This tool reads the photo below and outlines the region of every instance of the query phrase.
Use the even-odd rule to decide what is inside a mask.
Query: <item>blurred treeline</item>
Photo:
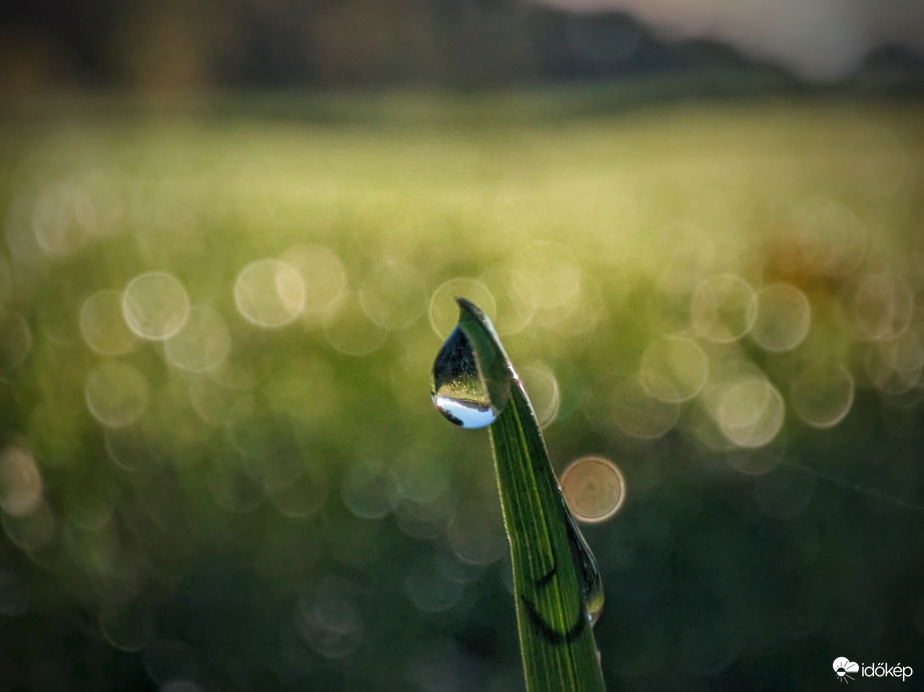
[[[206,89],[304,87],[341,88],[364,86],[431,86],[464,88],[587,77],[642,76],[657,74],[754,71],[755,66],[730,48],[706,41],[665,42],[627,15],[615,13],[572,14],[521,0],[144,0],[129,2],[116,0],[39,0],[0,5],[0,93],[17,94],[59,89],[126,88],[157,93],[184,94]],[[884,52],[871,61],[898,67],[916,59]]]

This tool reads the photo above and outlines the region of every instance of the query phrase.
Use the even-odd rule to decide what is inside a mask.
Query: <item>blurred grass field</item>
[[[593,452],[615,461],[625,476],[628,498],[613,520],[585,529],[603,570],[608,602],[596,630],[606,678],[615,689],[818,688],[835,656],[914,664],[924,636],[922,414],[924,403],[924,138],[921,103],[753,100],[551,114],[548,101],[494,97],[466,105],[454,98],[391,99],[335,105],[362,118],[260,118],[227,112],[59,112],[38,119],[7,118],[0,129],[0,200],[5,210],[0,267],[0,502],[0,686],[4,689],[235,689],[522,690],[506,551],[486,435],[452,429],[433,408],[428,395],[431,361],[455,320],[454,294],[469,296],[492,317],[544,423],[554,466]]]

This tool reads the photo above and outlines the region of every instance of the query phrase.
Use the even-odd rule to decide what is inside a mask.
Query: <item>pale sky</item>
[[[893,43],[909,46],[924,55],[924,0],[537,0],[551,6],[581,12],[622,11],[632,15],[664,36],[682,38],[710,38],[732,44],[745,54],[778,63],[809,79],[827,81],[848,77],[858,68],[868,53],[880,45]]]

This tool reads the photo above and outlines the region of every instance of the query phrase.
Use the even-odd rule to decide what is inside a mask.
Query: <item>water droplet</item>
[[[472,429],[484,427],[494,422],[505,404],[498,406],[491,399],[484,381],[479,370],[474,351],[467,337],[461,329],[457,327],[442,346],[434,362],[431,395],[438,410],[451,422],[464,428]]]
[[[591,625],[595,625],[603,609],[605,594],[601,575],[596,559],[570,514],[567,513],[567,526],[571,550],[577,573],[582,598],[584,602]]]

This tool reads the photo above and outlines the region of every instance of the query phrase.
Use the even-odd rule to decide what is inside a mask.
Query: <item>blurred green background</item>
[[[473,690],[523,690],[509,566],[487,434],[449,426],[429,402],[430,367],[457,314],[452,297],[464,294],[491,315],[538,411],[556,472],[589,453],[613,460],[626,479],[626,500],[613,519],[583,529],[603,572],[607,602],[595,633],[612,690],[819,689],[837,684],[832,659],[910,665],[923,676],[924,380],[924,110],[918,35],[882,20],[878,33],[845,43],[836,23],[790,15],[782,31],[767,23],[750,43],[715,16],[705,25],[680,7],[654,17],[630,3],[402,2],[60,3],[50,0],[2,10],[0,86],[0,511],[0,690]],[[809,35],[807,52],[791,51],[794,21]]]

